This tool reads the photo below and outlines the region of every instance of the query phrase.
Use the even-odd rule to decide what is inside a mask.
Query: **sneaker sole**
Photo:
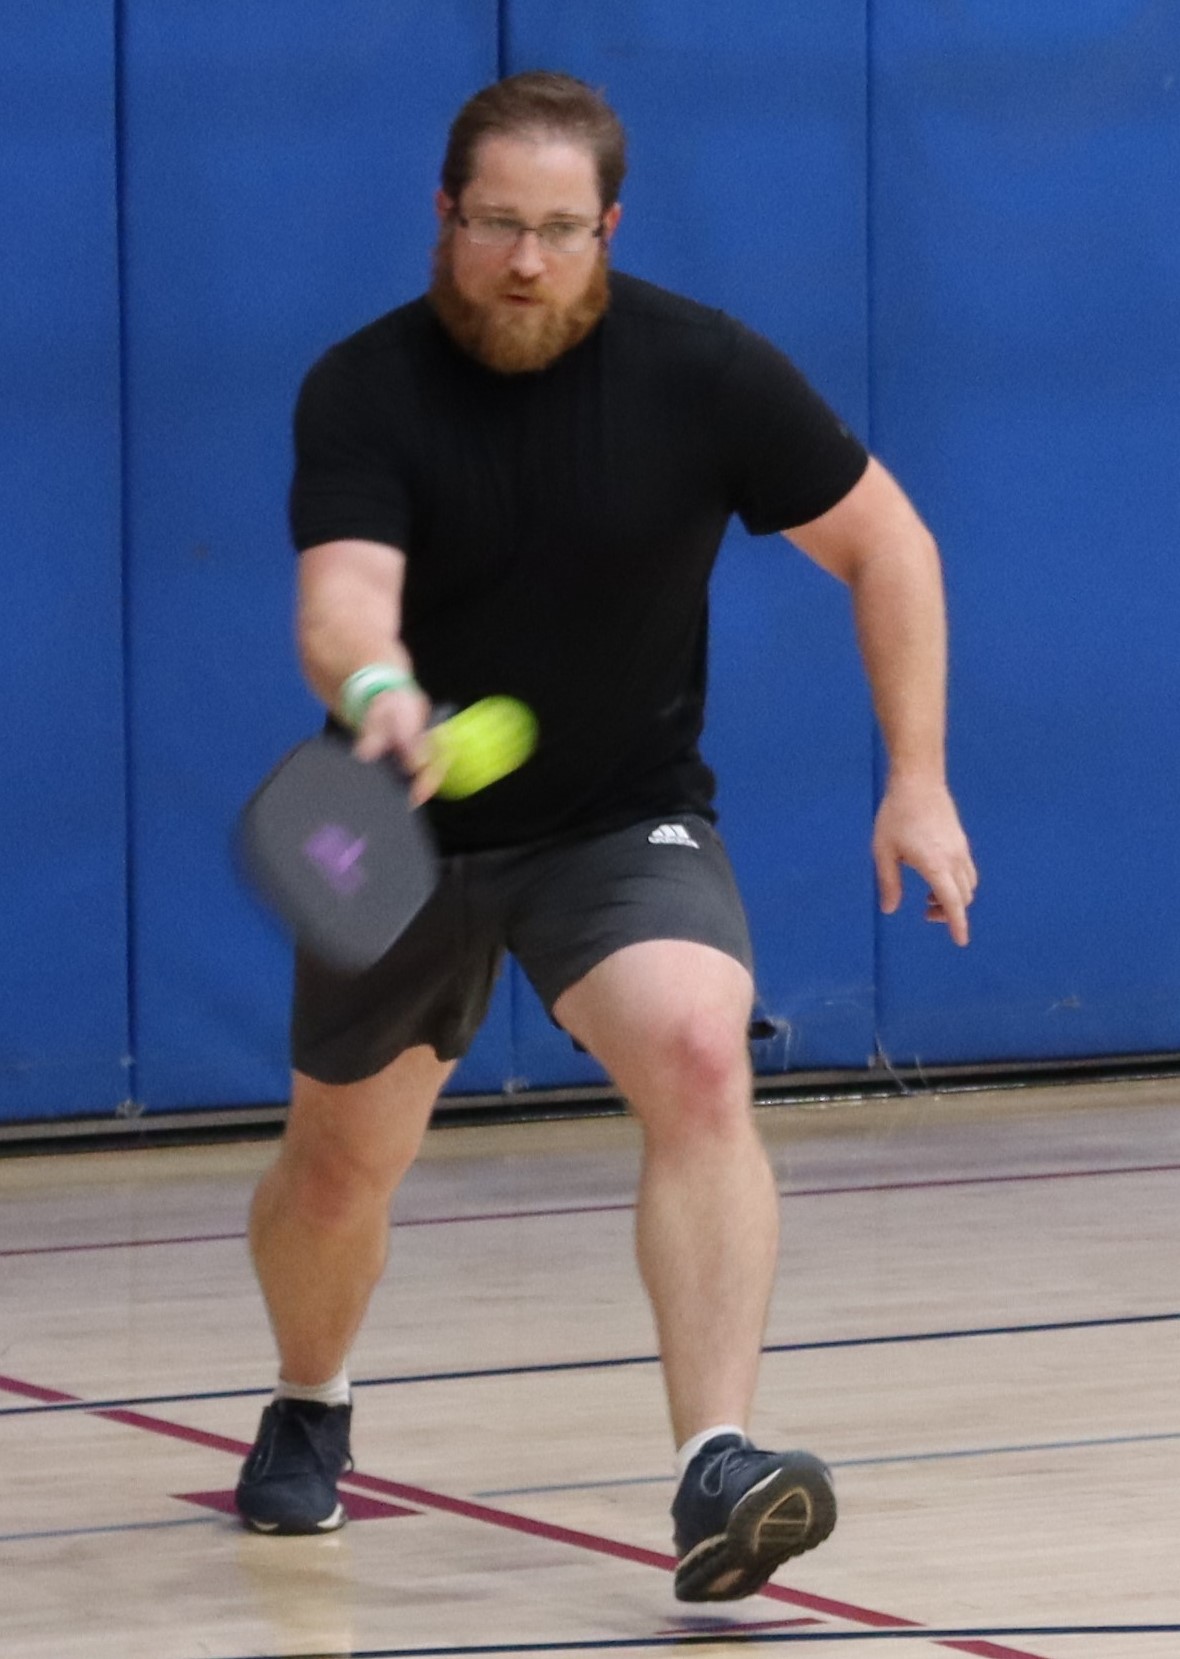
[[[247,1528],[259,1534],[270,1536],[310,1536],[337,1530],[347,1522],[347,1515],[342,1504],[338,1503],[332,1513],[322,1521],[311,1523],[285,1523],[281,1521],[264,1521],[250,1516],[239,1510],[242,1519]]]
[[[788,1464],[772,1473],[743,1496],[730,1515],[726,1531],[699,1542],[678,1564],[675,1579],[675,1596],[681,1601],[717,1601],[739,1599],[757,1592],[783,1562],[816,1547],[830,1535],[837,1521],[834,1489],[818,1461],[809,1458],[805,1469]]]

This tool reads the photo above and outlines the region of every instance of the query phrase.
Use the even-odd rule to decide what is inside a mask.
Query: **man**
[[[542,741],[525,767],[477,796],[426,806],[446,861],[439,890],[385,960],[353,980],[298,961],[291,1112],[279,1160],[259,1185],[251,1217],[252,1251],[280,1352],[280,1381],[237,1489],[242,1517],[262,1532],[326,1532],[343,1521],[335,1484],[350,1455],[346,1356],[385,1261],[390,1197],[416,1154],[438,1093],[480,1022],[503,949],[513,951],[555,1020],[609,1071],[642,1124],[644,1151],[637,1211],[638,1263],[654,1312],[680,1478],[673,1508],[681,1599],[727,1599],[755,1592],[782,1561],[822,1542],[836,1522],[831,1476],[818,1457],[754,1449],[746,1434],[777,1250],[777,1189],[753,1119],[747,1034],[754,993],[747,926],[710,810],[713,780],[700,760],[707,578],[731,513],[759,534],[778,531],[848,586],[891,767],[873,839],[883,909],[899,906],[901,862],[915,866],[932,889],[927,913],[964,945],[976,872],[944,777],[944,620],[937,549],[905,497],[776,349],[726,316],[607,269],[624,167],[623,134],[611,109],[581,81],[541,72],[514,77],[476,94],[453,123],[437,202],[440,230],[430,291],[337,345],[310,372],[300,396],[292,518],[299,563],[299,636],[307,679],[366,759],[396,756],[425,800],[435,785],[427,731],[432,704],[509,693],[537,712]]]

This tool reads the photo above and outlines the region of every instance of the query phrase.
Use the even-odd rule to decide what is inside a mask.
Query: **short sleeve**
[[[727,470],[733,494],[733,508],[751,534],[770,534],[809,522],[837,504],[860,479],[869,461],[865,447],[812,387],[791,360],[766,339],[734,321],[734,348],[721,380],[721,426],[727,445]]]
[[[407,550],[412,528],[407,470],[387,402],[376,396],[372,383],[344,349],[336,347],[317,362],[305,378],[297,400],[294,425],[295,466],[289,501],[290,534],[298,551],[341,538],[370,540]]]

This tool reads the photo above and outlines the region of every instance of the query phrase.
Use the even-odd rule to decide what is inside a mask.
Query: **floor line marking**
[[[996,1185],[1039,1183],[1180,1172],[1180,1163],[1164,1163],[965,1177],[939,1177],[903,1181],[804,1188],[779,1188],[779,1197],[786,1200]],[[69,1244],[0,1248],[0,1259],[63,1254],[242,1241],[247,1237],[245,1230],[197,1235],[165,1236],[144,1239],[92,1241]],[[394,1219],[393,1228],[415,1228],[625,1212],[635,1209],[634,1200],[601,1204],[511,1210],[447,1216]]]
[[[719,1639],[744,1645],[762,1644],[854,1642],[916,1639],[912,1630],[815,1632],[766,1632],[753,1630],[748,1633],[729,1629],[719,1632],[556,1641],[458,1645],[410,1648],[352,1649],[317,1654],[314,1659],[462,1659],[469,1655],[606,1651],[633,1648],[656,1648],[717,1643]],[[1139,1625],[1014,1627],[991,1632],[998,1635],[1041,1636],[1135,1635],[1170,1634],[1180,1630],[1180,1625]],[[972,1638],[978,1634],[947,1627],[918,1633],[954,1650],[1003,1659],[1037,1659],[1008,1648],[999,1648]],[[290,1655],[261,1655],[257,1659],[290,1659]]]
[[[507,1511],[484,1504],[354,1470],[340,1480],[344,1489],[374,1491],[418,1506],[614,1558],[673,1571],[677,1560],[673,1555]],[[867,1626],[872,1630],[905,1631],[916,1639],[931,1639],[920,1623],[845,1602],[768,1582],[756,1595],[840,1620]],[[251,1448],[246,1442],[143,1413],[119,1409],[91,1409],[92,1416],[244,1458]],[[6,1376],[0,1384],[25,1393],[78,1399]],[[986,1654],[986,1659],[1044,1659],[1019,1650],[1001,1649]],[[956,1641],[937,1641],[937,1645],[965,1652],[979,1652]],[[473,1652],[516,1651],[516,1644],[467,1650]],[[559,1650],[573,1644],[558,1644]]]
[[[0,1543],[22,1542],[169,1529],[217,1524],[218,1517],[211,1515],[157,1521],[62,1529],[56,1529],[0,1534]]]
[[[1039,1659],[1023,1651],[995,1645],[988,1637],[994,1635],[1026,1637],[1172,1634],[1180,1629],[1177,1624],[1137,1625],[1013,1626],[983,1632],[949,1627],[915,1631],[910,1629],[870,1631],[775,1631],[735,1628],[670,1635],[569,1639],[561,1641],[439,1645],[419,1647],[318,1651],[314,1659],[465,1659],[469,1656],[538,1653],[572,1653],[710,1645],[719,1643],[742,1645],[838,1643],[927,1639],[955,1651],[977,1655],[981,1659]],[[256,1659],[290,1659],[290,1655],[259,1655]]]
[[[869,1457],[843,1458],[824,1456],[828,1466],[837,1470],[1037,1453],[1060,1450],[1079,1450],[1180,1440],[1180,1431],[1165,1433],[1099,1437],[1084,1439],[894,1454]],[[584,1482],[563,1483],[516,1488],[482,1490],[474,1494],[479,1499],[494,1499],[525,1496],[541,1496],[567,1492],[608,1490],[636,1486],[670,1485],[674,1478],[671,1474]]]
[[[1163,1431],[1138,1434],[1086,1437],[1076,1439],[919,1451],[850,1458],[828,1457],[826,1461],[835,1469],[888,1466],[925,1462],[957,1460],[1167,1442],[1180,1440],[1180,1431]],[[159,1403],[191,1403],[272,1393],[270,1389],[241,1390],[125,1401],[90,1401],[57,1395],[57,1391],[36,1389],[0,1375],[0,1391],[6,1388],[56,1396],[56,1404],[32,1407],[0,1408],[0,1416],[64,1413],[106,1415],[119,1422],[134,1414],[124,1408]],[[558,1493],[670,1484],[673,1477],[666,1474],[589,1482],[576,1482],[479,1491],[474,1496],[481,1499],[549,1495]]]
[[[763,1345],[763,1355],[834,1351],[870,1347],[953,1341],[1002,1336],[1039,1335],[1157,1325],[1180,1322],[1180,1311],[1148,1314],[1113,1316],[998,1326],[986,1326],[925,1332],[908,1332]],[[391,1387],[446,1382],[487,1380],[657,1365],[660,1359],[655,1353],[521,1365],[460,1369],[427,1373],[407,1373],[399,1376],[350,1380],[354,1389]],[[0,1389],[38,1400],[35,1406],[0,1407],[0,1417],[169,1404],[184,1404],[238,1398],[261,1398],[273,1392],[270,1387],[202,1391],[93,1401],[13,1383],[0,1374]]]

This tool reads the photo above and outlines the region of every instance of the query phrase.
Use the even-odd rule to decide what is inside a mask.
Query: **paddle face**
[[[423,816],[409,807],[409,782],[392,761],[362,762],[353,757],[349,740],[328,731],[299,744],[275,769],[247,802],[239,823],[239,849],[249,877],[274,910],[294,931],[299,943],[336,970],[357,973],[371,966],[390,948],[432,893],[437,877],[437,857]]]

